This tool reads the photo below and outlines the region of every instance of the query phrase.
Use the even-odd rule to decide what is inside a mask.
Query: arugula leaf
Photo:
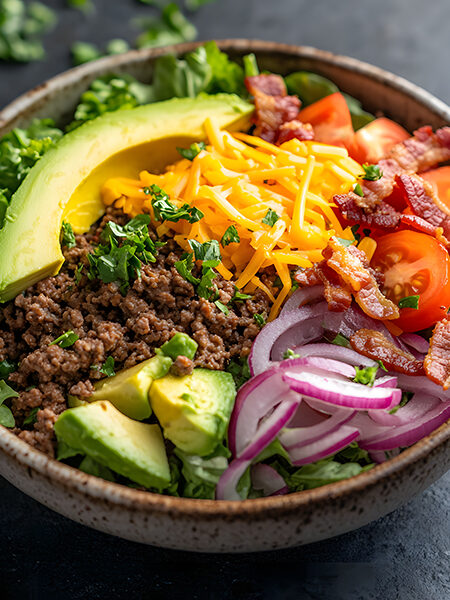
[[[197,37],[197,31],[194,25],[184,16],[175,2],[171,2],[163,7],[159,18],[152,18],[148,19],[140,18],[135,20],[135,23],[145,30],[136,40],[136,44],[138,49],[165,46],[193,40]]]
[[[290,348],[288,348],[283,354],[283,360],[297,358],[301,357],[300,356],[300,355],[296,353]]]
[[[45,53],[41,38],[46,33],[54,26],[57,20],[56,14],[52,9],[40,2],[33,2],[26,4],[21,0],[3,0],[0,4],[0,59],[21,62],[39,61],[45,57]]]
[[[245,382],[249,380],[251,376],[247,358],[245,357],[234,357],[230,359],[230,360],[225,370],[232,375],[237,389],[239,389]]]
[[[40,409],[40,407],[34,407],[30,412],[27,417],[23,420],[23,424],[24,426],[29,425],[34,425],[35,422],[36,424],[37,418],[37,413]]]
[[[221,239],[221,245],[224,247],[232,243],[238,243],[240,242],[240,238],[235,225],[230,225],[226,230]]]
[[[221,255],[218,240],[210,240],[206,242],[202,243],[197,241],[193,239],[189,239],[188,242],[194,252],[195,258],[197,260],[203,260],[203,266],[212,267],[216,267],[220,263],[221,259]]]
[[[13,414],[11,410],[8,406],[2,404],[1,406],[0,404],[0,425],[2,425],[8,428],[12,428],[15,427],[15,420]]]
[[[399,308],[411,308],[417,310],[419,307],[419,300],[420,296],[418,295],[412,295],[403,298],[399,300],[398,305]]]
[[[276,211],[269,209],[265,216],[262,220],[262,222],[272,227],[280,218]]]
[[[80,337],[71,330],[69,330],[51,342],[49,346],[57,344],[62,348],[67,348],[73,345]]]
[[[190,223],[194,223],[202,219],[204,215],[199,209],[192,207],[188,204],[184,204],[180,207],[178,207],[171,202],[170,203],[169,195],[157,185],[154,184],[144,188],[144,193],[152,196],[152,203],[155,219],[159,221],[166,221],[177,222],[182,219],[186,220]]]
[[[228,458],[232,454],[223,445],[219,445],[214,452],[205,457],[201,457],[187,454],[178,449],[174,449],[174,453],[182,462],[181,473],[184,480],[181,496],[185,497],[209,499],[214,499],[216,486],[222,474],[228,466]]]
[[[243,61],[245,77],[255,76],[259,75],[259,70],[255,54],[251,53],[244,56]]]
[[[62,245],[70,249],[76,246],[76,242],[74,233],[73,229],[70,223],[63,221],[62,225],[61,234],[61,241]]]
[[[352,121],[352,125],[355,131],[356,131],[363,127],[375,119],[374,115],[363,110],[361,102],[355,98],[345,93],[342,93],[345,99],[350,112]]]
[[[93,119],[107,112],[133,108],[138,105],[145,104],[153,101],[153,96],[152,87],[138,81],[130,75],[125,74],[118,76],[112,74],[100,77],[94,80],[91,84],[88,90],[81,95],[80,101],[75,110],[74,119],[65,130],[70,131],[80,126],[85,122]]]
[[[3,380],[0,380],[0,405],[2,405],[4,401],[10,398],[19,397],[19,394],[12,388]]]
[[[219,310],[226,315],[230,314],[229,313],[229,311],[228,307],[219,300],[216,300],[214,303]]]
[[[7,379],[10,373],[14,372],[18,366],[13,362],[6,359],[0,362],[0,380],[5,379]]]
[[[254,319],[259,326],[262,327],[265,325],[265,319],[263,315],[261,314],[255,313],[253,316]]]
[[[206,144],[203,142],[193,142],[188,149],[184,149],[177,146],[177,150],[182,157],[191,161],[198,155],[201,151],[206,149]]]
[[[191,253],[183,253],[180,258],[180,260],[176,262],[174,266],[182,277],[194,285],[200,284],[200,279],[193,276],[192,273],[192,269],[194,265],[194,255]]]
[[[377,181],[383,177],[383,172],[378,165],[364,163],[362,166],[364,170],[364,174],[363,179],[369,181]]]
[[[376,376],[379,367],[377,366],[361,368],[355,365],[356,374],[353,380],[354,382],[359,383],[364,385],[373,386]]]
[[[5,212],[11,198],[36,162],[50,149],[54,146],[63,134],[61,130],[57,129],[52,119],[35,119],[27,129],[15,128],[0,139],[0,229],[2,225]]]
[[[318,74],[306,71],[300,71],[289,74],[285,79],[286,84],[290,94],[295,94],[302,100],[302,104],[306,106],[334,93],[339,92],[338,87],[330,80]]]
[[[353,192],[362,197],[364,197],[364,193],[362,187],[358,182],[354,187],[353,190]]]

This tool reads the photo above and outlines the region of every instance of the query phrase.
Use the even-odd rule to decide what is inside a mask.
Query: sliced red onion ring
[[[439,385],[430,380],[428,377],[422,376],[413,376],[402,374],[397,374],[398,385],[402,390],[414,392],[422,392],[439,398],[444,401],[450,400],[450,390],[445,390]]]
[[[215,494],[217,500],[228,500],[239,501],[243,500],[237,491],[237,486],[242,476],[251,463],[251,460],[245,460],[235,459],[230,463],[228,467],[221,476],[217,484]]]
[[[384,451],[374,451],[369,453],[370,458],[375,462],[379,464],[380,464],[396,456],[400,453],[400,449],[395,449],[388,452]]]
[[[287,312],[294,310],[296,310],[302,306],[311,302],[319,298],[323,298],[323,294],[324,288],[322,285],[312,286],[313,287],[300,288],[295,291],[285,303],[280,313],[280,317]]]
[[[321,422],[312,426],[308,425],[301,427],[291,427],[283,429],[279,435],[278,438],[282,445],[290,452],[292,448],[297,448],[305,446],[322,438],[329,435],[338,429],[352,418],[357,412],[342,410],[329,417],[325,415]],[[307,404],[302,401],[302,405]]]
[[[392,414],[386,411],[380,410],[369,410],[367,415],[377,423],[382,425],[389,426],[395,425],[396,426],[411,423],[424,416],[431,410],[437,407],[441,402],[439,398],[434,397],[419,393],[416,393],[406,405],[398,409],[396,413]]]
[[[428,353],[429,347],[429,342],[422,337],[416,334],[410,333],[403,333],[399,338],[402,342],[419,353],[424,355]]]
[[[302,346],[297,346],[293,348],[294,353],[298,354],[302,357],[312,356],[335,359],[344,363],[355,366],[371,367],[377,365],[377,363],[371,359],[359,354],[352,349],[336,345],[324,343],[315,343]]]
[[[333,404],[359,410],[391,408],[399,403],[401,399],[401,390],[393,388],[372,387],[328,376],[322,377],[311,371],[305,369],[300,373],[290,371],[283,374],[283,380],[296,392]]]
[[[397,378],[396,376],[388,375],[387,376],[383,376],[375,380],[374,384],[374,387],[389,387],[394,388],[398,386]]]
[[[360,447],[369,451],[390,450],[402,447],[410,446],[426,436],[448,420],[450,417],[450,401],[438,403],[440,404],[425,414],[425,415],[413,422],[409,422],[403,425],[385,428],[385,431],[378,434],[371,438],[360,440]]]
[[[261,463],[259,463],[251,467],[251,475],[252,487],[256,490],[261,490],[264,496],[279,495],[287,493],[288,488],[284,479],[275,469],[268,465]]]
[[[252,375],[262,373],[271,365],[271,353],[273,360],[281,360],[287,348],[306,343],[321,337],[323,332],[322,323],[323,316],[328,309],[326,301],[319,304],[301,307],[297,310],[288,311],[263,327],[253,344],[249,357],[249,365]]]
[[[342,313],[342,320],[340,321],[329,311],[324,320],[324,329],[332,331],[336,333],[340,333],[348,338],[358,330],[363,328],[370,329],[381,332],[392,342],[397,345],[396,340],[390,333],[384,324],[380,321],[373,319],[366,314],[354,304],[352,304],[349,309]],[[339,324],[339,329],[335,328]]]
[[[327,457],[343,449],[359,437],[359,429],[347,425],[343,425],[338,429],[328,435],[305,446],[292,448],[289,452],[290,457],[294,465],[303,465],[311,463]]]
[[[326,358],[315,356],[307,356],[305,357],[286,359],[280,363],[280,369],[289,370],[301,371],[303,367],[309,367],[317,369],[321,371],[325,371],[340,375],[347,378],[352,379],[356,376],[356,371],[354,367],[333,358]]]

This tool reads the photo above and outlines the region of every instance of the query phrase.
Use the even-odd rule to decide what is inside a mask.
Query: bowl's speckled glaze
[[[356,477],[309,491],[236,503],[181,499],[143,492],[108,482],[83,473],[49,458],[29,446],[6,429],[0,426],[0,474],[24,492],[56,511],[85,525],[128,539],[169,548],[211,552],[239,552],[274,549],[309,543],[352,530],[388,513],[422,491],[450,468],[450,424],[448,423],[395,458]],[[367,110],[374,112],[382,111],[411,130],[425,123],[437,127],[450,123],[450,108],[423,90],[392,74],[356,60],[311,48],[248,40],[225,40],[219,46],[235,57],[254,51],[261,68],[284,74],[301,69],[311,70],[330,78],[344,91],[360,99]],[[172,48],[138,51],[103,59],[63,73],[22,96],[0,112],[0,136],[16,125],[24,125],[35,117],[52,117],[61,123],[68,119],[80,95],[94,78],[108,72],[129,73],[144,81],[151,81],[154,58],[169,51],[184,53],[197,45],[185,44]]]

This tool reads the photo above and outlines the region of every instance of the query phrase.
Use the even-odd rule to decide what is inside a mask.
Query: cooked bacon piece
[[[436,324],[430,342],[429,350],[425,358],[424,363],[425,372],[428,377],[437,384],[442,385],[445,390],[450,387],[450,319],[443,319]]]
[[[290,96],[286,95],[286,88],[282,77],[275,75],[260,75],[252,77],[245,78],[245,84],[250,94],[254,96],[255,110],[254,122],[256,126],[254,134],[272,143],[276,142],[279,134],[279,130],[282,125],[295,119],[299,113],[300,105],[300,100],[295,96]]]
[[[396,182],[400,190],[401,190],[408,205],[412,210],[414,214],[423,219],[435,227],[442,227],[445,236],[450,235],[450,217],[443,212],[436,203],[435,193],[433,187],[419,176],[403,174],[396,176]]]
[[[430,126],[424,126],[414,132],[413,136],[401,143],[394,146],[390,152],[389,157],[395,160],[405,171],[420,172],[431,168],[439,163],[444,162],[450,159],[450,127],[441,128],[434,133]]]
[[[274,74],[260,74],[260,75],[248,77],[245,78],[245,84],[250,94],[254,96],[257,91],[270,96],[286,96],[287,94],[286,86],[282,77]]]
[[[337,273],[327,266],[326,261],[321,261],[310,268],[302,271],[298,271],[295,277],[296,281],[302,286],[307,287],[320,284],[324,285],[324,296],[328,304],[329,310],[333,312],[342,312],[348,309],[352,302],[352,295],[350,289],[344,285]]]
[[[283,143],[295,138],[301,141],[308,140],[314,140],[314,131],[312,125],[308,123],[303,123],[295,119],[291,121],[284,123],[279,127],[277,139],[276,141],[277,145],[281,145]]]
[[[384,159],[378,162],[378,166],[384,175],[378,180],[374,181],[363,181],[362,186],[365,200],[369,203],[375,204],[388,197],[392,194],[394,187],[396,175],[404,173],[404,170],[394,159],[388,158],[390,159]]]
[[[411,354],[400,349],[387,339],[383,333],[369,329],[360,329],[353,334],[350,338],[350,343],[353,349],[359,353],[374,360],[381,360],[384,366],[389,370],[411,375],[420,375],[424,374],[424,367],[422,361],[418,360]]]
[[[334,196],[333,200],[346,220],[352,224],[360,224],[372,228],[380,229],[384,231],[392,230],[397,228],[400,222],[401,216],[392,206],[383,201],[378,201],[374,202],[367,198],[359,196],[352,191],[347,194],[339,195]]]

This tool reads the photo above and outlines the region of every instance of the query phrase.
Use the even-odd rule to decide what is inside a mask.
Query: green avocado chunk
[[[164,435],[177,447],[187,453],[202,456],[210,454],[222,440],[225,434],[234,402],[236,392],[234,382],[231,374],[221,371],[215,371],[201,368],[197,368],[189,375],[182,377],[168,375],[153,382],[150,391],[150,400],[153,410],[163,429]]]
[[[60,232],[66,208],[79,185],[98,167],[113,156],[125,150],[150,142],[166,140],[180,135],[197,141],[206,139],[203,124],[207,117],[212,117],[220,128],[238,129],[248,124],[254,106],[232,94],[218,94],[213,96],[201,95],[196,98],[179,98],[104,114],[68,133],[34,165],[14,195],[6,212],[4,226],[0,233],[0,303],[15,297],[26,288],[41,280],[58,272],[64,260],[60,245]],[[100,196],[94,202],[91,223],[96,221],[105,211]]]
[[[99,463],[143,486],[156,488],[162,491],[170,482],[170,472],[163,438],[159,426],[155,424],[146,424],[135,421],[125,416],[108,401],[99,401],[67,410],[60,415],[54,426],[57,440],[90,457]]]
[[[93,394],[85,400],[92,402],[103,400],[108,400],[119,410],[128,417],[138,420],[147,419],[152,413],[148,397],[149,390],[153,380],[162,377],[168,373],[173,362],[169,357],[159,355],[138,364],[131,368],[120,371],[116,375],[102,380],[95,383]],[[77,406],[83,403],[83,400],[73,396],[69,396],[69,406]]]
[[[198,344],[191,337],[183,333],[176,333],[172,338],[161,346],[160,350],[164,355],[169,357],[174,360],[179,356],[185,356],[192,360],[197,352]]]

